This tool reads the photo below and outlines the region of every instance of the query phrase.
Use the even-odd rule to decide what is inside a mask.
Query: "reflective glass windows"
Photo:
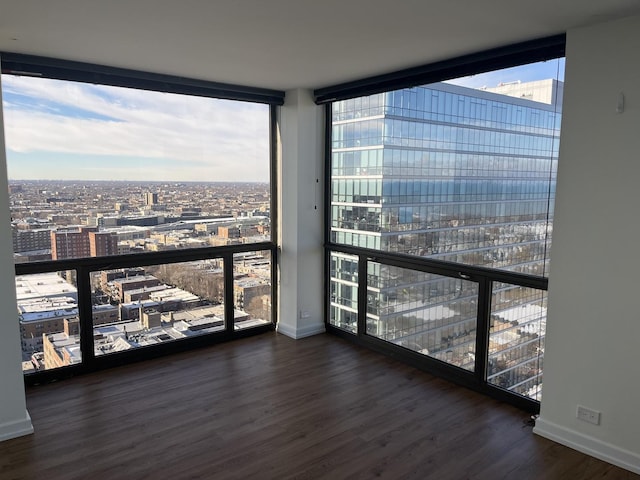
[[[329,310],[329,323],[343,330],[353,333],[357,333],[358,307],[358,269],[359,262],[357,256],[334,252],[330,254],[330,264],[329,271],[330,275]]]
[[[474,371],[475,365],[478,284],[464,279],[448,277],[372,262],[368,262],[367,316],[367,333],[397,345],[420,353],[461,368]]]
[[[536,400],[541,400],[544,347],[547,311],[547,292],[540,290],[502,283],[495,283],[493,287],[490,320],[489,350],[487,379],[489,383]]]
[[[561,115],[563,59],[548,62],[336,102],[332,104],[331,197],[331,240],[336,243],[377,249],[473,265],[504,269],[543,276],[548,275],[548,257],[551,239]]]

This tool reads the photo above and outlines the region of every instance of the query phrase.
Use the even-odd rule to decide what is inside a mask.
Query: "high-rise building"
[[[55,260],[69,258],[76,258],[114,255],[118,253],[117,246],[117,234],[110,232],[99,232],[97,227],[86,227],[82,226],[55,230],[51,232],[51,239],[52,259]]]
[[[430,258],[469,265],[503,269],[541,276],[547,276],[558,152],[562,82],[551,80],[503,85],[494,88],[472,89],[444,82],[341,101],[333,103],[331,186],[331,239],[334,243]],[[466,369],[474,368],[477,283],[449,277],[368,262],[367,333]],[[518,385],[517,392],[537,398],[541,374],[540,355],[543,350],[546,298],[541,292],[508,285],[494,286],[491,316],[492,332],[489,348],[489,381],[508,388]],[[353,331],[357,323],[357,257],[336,252],[331,255],[331,324]]]
[[[14,253],[29,252],[41,250],[49,250],[51,247],[51,229],[47,228],[25,229],[20,229],[13,225],[12,226],[12,231],[13,249]]]
[[[338,102],[334,104],[332,166],[332,240],[338,243],[395,252],[407,253],[473,265],[481,265],[542,274],[546,258],[549,206],[553,202],[559,133],[559,106],[531,101],[443,83]],[[562,84],[553,80],[557,88]]]
[[[115,255],[118,253],[117,244],[117,236],[115,233],[105,232],[89,232],[89,240],[90,256],[94,257],[99,256]]]
[[[70,258],[79,258],[91,256],[89,236],[90,232],[97,232],[98,227],[88,227],[80,226],[60,229],[51,231],[51,239],[52,259],[55,260]]]
[[[145,205],[149,206],[153,206],[158,204],[158,194],[153,192],[146,192],[145,195]]]

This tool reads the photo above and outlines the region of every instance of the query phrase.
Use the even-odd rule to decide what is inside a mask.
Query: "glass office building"
[[[438,83],[334,102],[332,108],[331,195],[331,243],[547,277],[560,130],[563,83],[554,79],[525,83],[516,82],[489,88],[473,89],[449,83]],[[478,285],[463,278],[447,277],[371,262],[367,266],[367,312],[366,333],[468,370],[474,368]],[[538,398],[546,316],[546,292],[514,285],[493,283],[487,381],[532,398]],[[357,330],[358,272],[356,256],[334,251],[330,256],[330,323],[349,332]]]

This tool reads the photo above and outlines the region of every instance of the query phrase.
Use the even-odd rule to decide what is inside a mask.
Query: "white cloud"
[[[6,142],[8,150],[24,153],[51,153],[93,156],[97,155],[164,159],[174,161],[176,169],[199,170],[193,179],[194,172],[184,171],[181,179],[210,180],[202,177],[208,166],[217,179],[232,180],[267,180],[269,172],[269,108],[263,105],[103,86],[89,85],[38,78],[3,76]],[[13,97],[9,100],[8,94],[28,96],[28,104]]]

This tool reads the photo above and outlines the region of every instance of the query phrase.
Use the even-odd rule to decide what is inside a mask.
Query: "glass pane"
[[[224,330],[224,287],[222,258],[199,261],[100,271],[91,273],[94,345],[96,356],[118,352]]]
[[[333,103],[331,222],[331,240],[337,243],[378,249],[466,264],[511,270],[547,277],[555,192],[563,85],[564,58],[462,78]]]
[[[421,353],[464,369],[473,371],[475,367],[475,349],[476,341],[478,284],[471,281],[369,262],[368,268],[367,315],[367,333],[395,344]]]
[[[491,311],[491,322],[489,343],[488,382],[524,396],[540,401],[542,390],[542,374],[547,305],[547,292],[540,290],[501,283],[495,283],[493,287]]]
[[[271,253],[267,251],[259,251],[234,254],[234,324],[236,330],[249,328],[272,323],[272,293],[271,276],[272,270]]]
[[[50,79],[4,74],[2,78],[7,163],[14,253],[16,262],[101,256],[235,244],[270,240],[270,180],[269,109],[267,105]]]
[[[358,256],[332,252],[330,256],[330,296],[329,319],[330,324],[349,332],[353,333],[357,333],[358,305]]]
[[[80,350],[80,332],[78,312],[78,300],[75,270],[15,276],[22,352],[23,370],[25,374],[82,363],[82,354]]]

